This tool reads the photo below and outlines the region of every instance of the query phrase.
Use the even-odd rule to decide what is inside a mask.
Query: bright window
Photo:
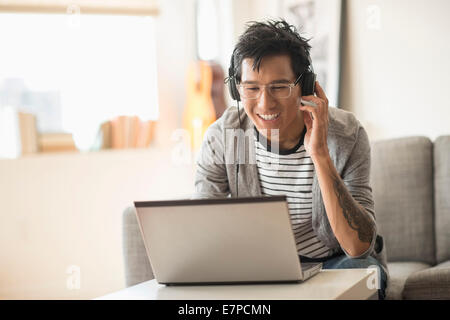
[[[101,122],[118,115],[137,115],[143,120],[155,120],[158,116],[158,109],[154,20],[152,17],[118,16],[111,15],[37,14],[0,14],[0,108],[8,106],[36,114],[39,132],[65,131],[73,133],[75,141],[81,149],[87,149],[92,143]]]

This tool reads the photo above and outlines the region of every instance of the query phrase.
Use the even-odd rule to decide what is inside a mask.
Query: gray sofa
[[[388,299],[450,299],[450,136],[440,137],[433,143],[426,137],[412,137],[373,142],[372,147],[372,161],[371,180],[374,196],[379,231],[383,235],[387,253],[390,278],[386,292]],[[135,215],[135,208],[127,208],[123,215],[123,239],[126,285],[130,286],[154,278],[151,269],[140,234]]]
[[[434,143],[425,137],[410,137],[374,142],[372,146],[372,159],[371,180],[378,228],[385,240],[390,278],[386,294],[388,299],[450,299],[450,136],[441,136]]]

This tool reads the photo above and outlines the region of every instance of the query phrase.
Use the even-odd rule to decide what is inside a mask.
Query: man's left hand
[[[327,157],[329,156],[327,141],[328,131],[328,125],[329,121],[328,116],[328,100],[322,88],[316,80],[315,89],[316,96],[312,95],[302,97],[303,100],[315,103],[317,107],[301,105],[299,108],[303,113],[304,122],[306,126],[307,130],[304,140],[305,149],[313,160],[316,158]]]

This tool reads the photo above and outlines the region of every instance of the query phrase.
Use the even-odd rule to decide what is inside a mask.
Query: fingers
[[[315,96],[304,96],[300,99],[308,103],[304,105],[310,106],[309,105],[312,103],[313,103],[317,106],[315,107],[325,106],[327,102],[323,99]]]
[[[317,107],[317,106],[314,102],[303,100],[305,99],[301,99],[301,104],[304,105],[315,107]]]
[[[300,110],[305,114],[311,119],[311,123],[315,123],[319,118],[318,108],[317,107],[307,106],[300,106]]]
[[[301,111],[310,113],[312,115],[312,119],[313,123],[316,123],[316,121],[328,121],[328,107],[325,102],[321,99],[316,97],[313,97],[316,99],[314,99],[310,97],[308,99],[309,101],[313,101],[317,106],[318,107],[315,107],[307,105],[301,105],[299,108]]]
[[[318,113],[317,112],[317,107],[310,106],[304,105],[306,106],[301,105],[303,106],[300,106],[300,110],[303,111],[308,111],[314,114]]]
[[[325,108],[325,102],[321,99],[316,97],[308,96],[306,97],[302,97],[302,104],[298,107],[300,107],[300,110],[305,111],[315,112],[320,111]]]
[[[308,131],[309,130],[312,128],[312,123],[313,123],[310,113],[308,112],[303,111],[303,116],[304,122]]]
[[[328,108],[328,102],[329,102],[323,89],[320,85],[318,81],[316,81],[315,84],[315,88],[314,90],[316,94],[316,96],[312,95],[306,96],[302,96],[301,98],[306,101],[310,101],[315,103],[318,104],[317,102],[322,101]]]

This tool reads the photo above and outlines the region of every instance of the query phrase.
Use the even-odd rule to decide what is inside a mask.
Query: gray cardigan
[[[197,160],[197,169],[195,179],[195,191],[194,198],[236,197],[236,179],[238,179],[238,187],[239,197],[249,197],[262,196],[261,192],[254,152],[254,126],[251,120],[240,107],[240,115],[242,127],[239,126],[237,107],[229,107],[220,118],[209,127],[205,135]],[[364,258],[371,255],[383,265],[385,271],[388,275],[385,250],[382,240],[377,234],[372,190],[369,183],[370,177],[370,145],[366,131],[352,113],[337,108],[329,107],[329,123],[327,143],[331,158],[337,170],[354,199],[362,205],[371,216],[374,232],[369,249],[362,255],[354,258]],[[315,173],[312,188],[312,225],[316,235],[321,241],[335,253],[343,252],[348,256],[335,237],[328,220],[317,178]],[[239,162],[239,172],[237,177],[237,162]]]

